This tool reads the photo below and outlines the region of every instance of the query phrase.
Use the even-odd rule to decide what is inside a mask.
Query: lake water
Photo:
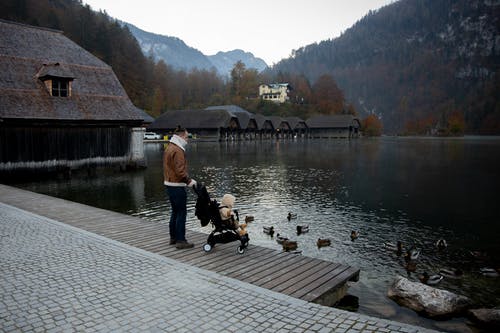
[[[500,138],[471,137],[459,138],[408,138],[384,137],[375,139],[230,142],[190,142],[187,152],[191,177],[207,185],[213,197],[219,198],[226,192],[236,196],[236,207],[242,215],[254,215],[255,221],[248,227],[251,243],[280,250],[276,241],[261,231],[263,226],[272,226],[281,234],[297,240],[303,255],[351,265],[361,268],[360,281],[352,284],[349,290],[350,299],[359,304],[354,311],[442,330],[458,332],[476,331],[465,318],[437,321],[424,318],[386,298],[387,288],[397,274],[408,276],[402,258],[384,248],[384,242],[402,241],[406,249],[412,246],[421,249],[416,272],[409,275],[410,280],[418,281],[418,275],[426,271],[432,274],[442,268],[459,268],[465,272],[461,279],[444,279],[438,287],[471,297],[477,306],[491,307],[500,305],[500,279],[485,277],[478,272],[481,267],[500,267],[500,213],[498,194],[500,183]],[[146,170],[124,173],[111,173],[74,177],[69,180],[51,180],[16,185],[23,188],[160,222],[167,223],[170,208],[164,192],[161,166],[163,144],[147,143],[145,147],[149,166]],[[195,196],[190,192],[188,208],[188,228],[209,233],[210,227],[201,228],[194,214]],[[318,249],[315,242],[319,237],[332,239],[332,246]],[[449,248],[438,252],[433,244],[440,238],[446,239]],[[297,225],[310,225],[310,232],[297,236],[295,231]],[[354,242],[350,238],[351,229],[361,234]],[[297,214],[297,219],[287,220],[288,211]],[[478,258],[470,251],[480,251],[485,255]]]

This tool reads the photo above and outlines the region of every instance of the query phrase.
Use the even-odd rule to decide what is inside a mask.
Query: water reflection
[[[396,305],[384,295],[395,274],[407,275],[403,258],[383,247],[384,242],[402,241],[405,248],[414,247],[422,250],[414,273],[410,273],[410,279],[417,281],[417,275],[425,271],[433,273],[444,267],[461,268],[465,273],[462,279],[444,279],[439,287],[472,297],[478,305],[493,306],[500,304],[500,287],[497,279],[482,277],[478,268],[485,266],[500,267],[498,256],[500,252],[498,214],[496,193],[500,183],[499,139],[442,139],[384,138],[355,140],[324,140],[209,143],[191,142],[188,151],[190,173],[198,181],[207,185],[212,196],[219,198],[225,193],[233,193],[240,216],[251,215],[256,219],[248,227],[252,243],[280,250],[276,240],[262,232],[262,227],[271,225],[281,234],[298,241],[300,250],[305,255],[356,266],[362,270],[360,281],[351,287],[350,293],[359,299],[358,311],[441,329],[461,331],[464,325],[456,325],[456,320],[449,321],[451,326],[430,321]],[[169,209],[162,182],[162,160],[163,144],[149,144],[145,146],[149,166],[147,170],[131,173],[118,173],[97,177],[84,177],[67,181],[21,184],[25,188],[166,223]],[[188,228],[209,232],[209,227],[201,228],[194,215],[195,196],[190,192],[188,211]],[[445,251],[437,251],[433,244],[440,238],[446,239],[449,245]],[[319,238],[331,238],[331,246],[318,248],[315,241]],[[310,231],[297,237],[296,229],[297,224],[310,225]],[[481,259],[470,254],[474,250],[485,251],[488,255]],[[353,229],[360,232],[359,238],[351,242],[350,234]],[[287,212],[297,213],[297,219],[287,220]]]

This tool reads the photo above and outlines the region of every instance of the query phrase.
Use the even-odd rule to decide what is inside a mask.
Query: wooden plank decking
[[[244,254],[240,255],[236,253],[237,242],[225,244],[217,244],[212,252],[206,254],[201,247],[207,239],[207,234],[187,230],[187,238],[197,244],[194,248],[181,251],[169,244],[168,225],[144,220],[140,218],[105,210],[0,184],[0,202],[80,228],[84,230],[198,267],[216,272],[242,281],[308,301],[312,301],[326,305],[332,305],[346,292],[346,281],[357,281],[360,269],[300,255],[282,252],[254,245],[250,243]]]

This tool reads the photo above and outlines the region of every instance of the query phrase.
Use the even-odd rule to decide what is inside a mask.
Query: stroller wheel
[[[204,244],[203,249],[205,252],[210,252],[212,248],[212,247],[211,245],[207,243],[208,244]]]
[[[245,247],[242,246],[238,246],[237,251],[238,254],[243,254],[245,251]]]

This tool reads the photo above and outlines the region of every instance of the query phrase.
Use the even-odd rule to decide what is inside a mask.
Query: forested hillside
[[[134,38],[116,22],[110,20],[106,14],[93,12],[88,6],[82,6],[81,1],[69,0],[1,0],[0,5],[0,18],[17,22],[38,26],[46,27],[63,31],[66,36],[101,59],[112,67],[134,104],[141,105],[146,98],[144,73],[148,72],[148,65],[147,60],[142,54]]]
[[[136,40],[127,28],[121,26],[119,22],[111,18],[104,12],[95,12],[88,6],[77,0],[1,0],[0,5],[0,18],[17,22],[60,30],[69,38],[111,66],[133,102],[137,106],[156,116],[168,109],[175,109],[202,106],[215,102],[224,103],[225,93],[225,83],[215,72],[206,70],[178,71],[161,61],[157,62],[144,56]]]
[[[390,133],[425,134],[429,133],[458,134],[462,132],[480,134],[500,134],[500,79],[499,75],[500,53],[500,0],[402,0],[368,14],[338,38],[307,46],[296,50],[291,58],[282,61],[273,68],[273,73],[291,73],[304,76],[312,82],[325,73],[331,74],[345,94],[346,99],[354,103],[358,111],[367,114],[375,114],[383,120],[384,129]]]
[[[110,65],[135,105],[155,117],[166,111],[176,109],[202,108],[213,105],[236,104],[250,111],[267,115],[296,116],[306,119],[310,115],[317,113],[333,114],[338,113],[354,113],[352,106],[346,105],[343,93],[330,75],[324,75],[312,85],[304,76],[283,74],[272,76],[260,73],[257,69],[249,68],[240,60],[236,63],[230,73],[230,78],[222,77],[213,69],[201,69],[180,70],[162,60],[156,61],[151,57],[146,57],[130,31],[115,19],[110,17],[104,12],[95,12],[88,6],[77,0],[1,0],[0,5],[0,18],[17,22],[61,30],[69,38]],[[292,102],[280,105],[262,101],[257,97],[259,83],[290,82],[294,88],[292,95]],[[222,57],[254,57],[239,50],[215,55]]]

